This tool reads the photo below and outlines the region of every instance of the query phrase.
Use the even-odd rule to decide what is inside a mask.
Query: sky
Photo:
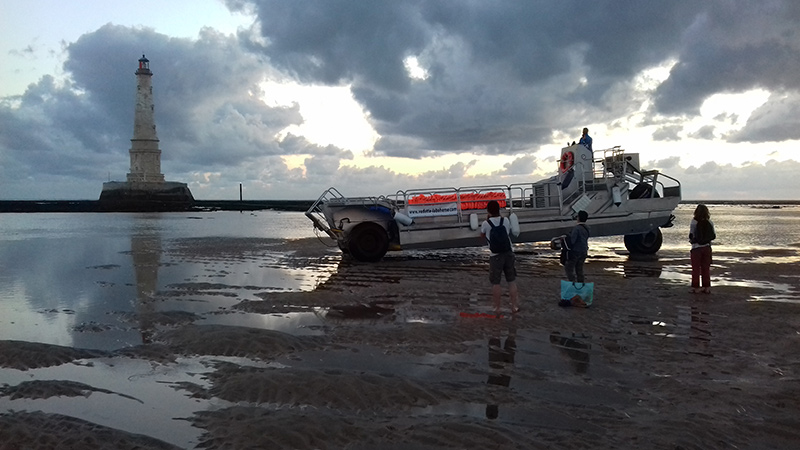
[[[314,200],[331,186],[347,196],[389,195],[401,190],[514,184],[537,181],[555,175],[563,146],[579,139],[582,127],[589,127],[595,151],[621,146],[627,152],[640,154],[642,169],[656,169],[680,181],[684,200],[800,200],[800,185],[791,181],[800,171],[800,3],[795,0],[728,0],[649,2],[630,0],[557,1],[427,0],[220,0],[120,1],[0,0],[0,176],[0,200],[97,199],[105,181],[124,181],[129,170],[138,59],[144,54],[150,60],[162,170],[167,180],[187,183],[197,200],[238,199],[240,183],[246,200]]]

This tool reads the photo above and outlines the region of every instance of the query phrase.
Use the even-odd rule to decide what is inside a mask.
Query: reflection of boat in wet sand
[[[332,187],[325,191],[306,213],[316,227],[338,242],[340,249],[360,261],[379,261],[388,250],[449,248],[478,246],[484,244],[478,238],[478,229],[489,200],[498,200],[505,216],[510,218],[514,242],[547,241],[566,233],[574,226],[574,217],[580,209],[589,212],[592,236],[624,235],[625,244],[630,252],[650,254],[657,252],[663,242],[660,227],[670,227],[674,218],[672,212],[681,200],[681,187],[679,181],[656,170],[642,170],[639,165],[639,154],[627,154],[619,147],[593,152],[580,144],[563,148],[557,175],[534,183],[453,188],[415,189],[377,197],[345,197]]]
[[[372,302],[353,305],[337,305],[329,307],[328,314],[334,317],[354,319],[377,318],[394,314],[394,309],[393,307],[396,302],[392,301],[370,301]]]

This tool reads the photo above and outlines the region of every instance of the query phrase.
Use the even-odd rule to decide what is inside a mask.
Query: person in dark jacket
[[[565,238],[565,244],[568,248],[567,259],[564,265],[566,275],[569,281],[576,281],[581,283],[585,281],[584,272],[584,264],[588,254],[588,239],[590,234],[589,229],[585,222],[589,219],[587,211],[578,211],[577,224]]]
[[[710,213],[707,206],[699,203],[694,212],[690,227],[689,240],[691,244],[690,258],[691,264],[691,287],[690,292],[695,294],[699,293],[710,294],[710,268],[712,261],[712,253],[711,242],[697,242],[697,234],[698,223],[702,221],[708,221],[711,225],[713,231],[713,222],[710,221]],[[702,279],[702,289],[700,285]]]

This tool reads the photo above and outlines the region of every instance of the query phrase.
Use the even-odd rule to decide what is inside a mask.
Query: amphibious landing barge
[[[530,183],[452,188],[414,189],[376,197],[346,197],[333,187],[326,190],[305,213],[315,227],[337,241],[339,248],[359,261],[378,261],[390,250],[469,247],[485,245],[479,238],[479,226],[486,216],[486,206],[489,200],[497,200],[501,206],[501,214],[510,218],[513,243],[548,241],[568,232],[575,224],[574,219],[579,210],[588,212],[592,236],[624,236],[625,247],[632,253],[653,254],[660,249],[662,242],[661,228],[672,227],[674,210],[681,200],[681,186],[679,181],[656,170],[641,170],[638,153],[626,153],[619,146],[594,152],[579,144],[565,147],[558,163],[558,174],[548,179]]]

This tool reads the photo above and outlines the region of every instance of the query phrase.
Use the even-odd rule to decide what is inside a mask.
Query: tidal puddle
[[[272,330],[294,335],[304,335],[319,336],[324,334],[322,327],[326,323],[324,319],[325,311],[318,308],[314,311],[306,312],[293,312],[270,314],[260,314],[237,312],[232,312],[225,314],[218,314],[211,316],[205,316],[202,324],[239,326]]]
[[[54,389],[61,380],[73,380],[92,387],[94,392],[76,396],[51,396],[46,388],[41,391],[45,398],[37,399],[22,398],[13,400],[6,396],[0,396],[0,407],[3,411],[14,410],[29,410],[73,416],[87,421],[133,433],[147,435],[185,448],[188,443],[197,443],[202,430],[194,427],[181,417],[188,417],[207,406],[174,389],[171,384],[184,382],[203,383],[199,374],[209,369],[198,359],[182,359],[173,365],[161,365],[142,360],[117,358],[107,360],[94,360],[90,363],[61,365],[57,367],[34,369],[25,371],[7,370],[3,371],[3,382],[13,386],[32,380],[54,380]]]
[[[800,296],[796,295],[789,296],[783,295],[757,295],[752,297],[747,301],[754,302],[770,302],[787,303],[800,304]]]

